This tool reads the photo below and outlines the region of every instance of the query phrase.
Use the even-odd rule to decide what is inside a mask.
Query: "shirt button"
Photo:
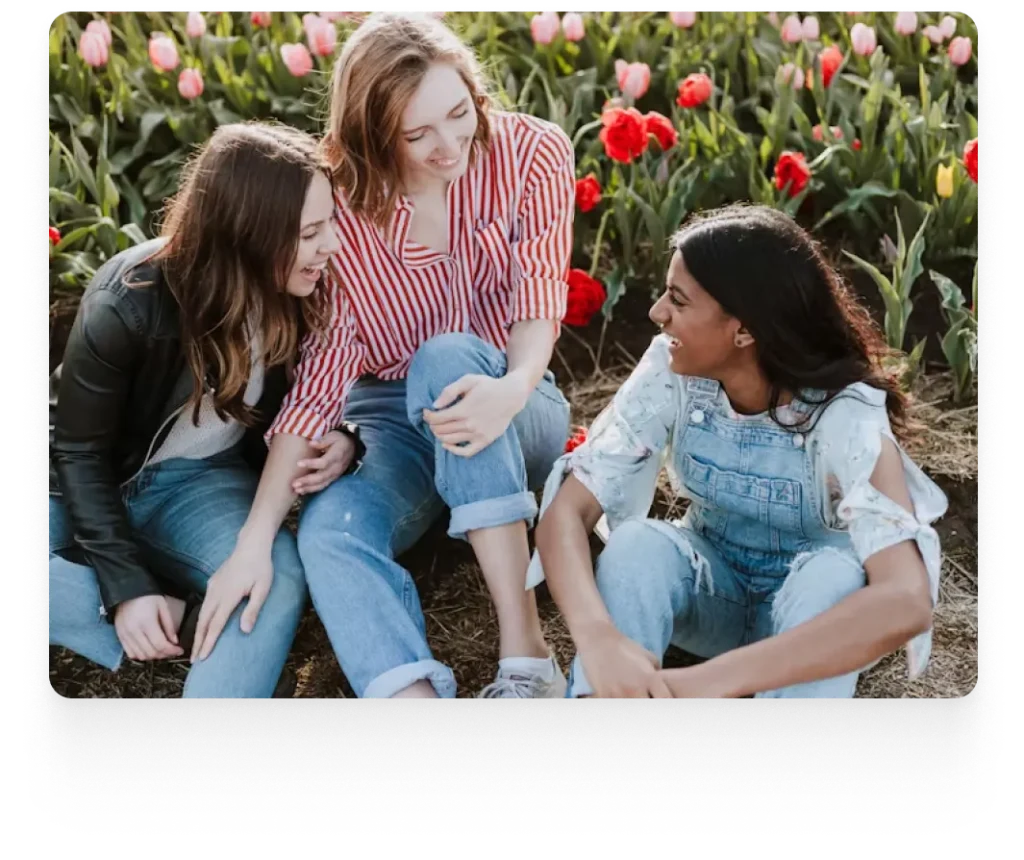
[[[798,433],[793,436],[793,442],[794,446],[798,447],[802,447],[804,443],[804,436]]]
[[[696,409],[692,411],[690,418],[691,418],[692,423],[700,424],[704,421],[705,415],[702,409]]]

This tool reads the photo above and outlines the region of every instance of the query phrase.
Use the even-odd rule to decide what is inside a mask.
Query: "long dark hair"
[[[900,385],[897,370],[885,367],[885,359],[893,355],[870,316],[824,258],[816,242],[790,216],[764,205],[732,204],[694,218],[672,238],[672,248],[680,252],[687,270],[727,313],[739,319],[754,338],[759,364],[771,386],[769,414],[776,422],[780,396],[787,391],[799,399],[807,388],[825,392],[804,422],[821,413],[847,385],[860,382],[886,392],[886,406],[892,428],[898,438],[905,438],[912,429],[908,420],[909,397]]]
[[[161,232],[169,240],[154,257],[180,307],[183,349],[196,383],[192,400],[193,422],[197,421],[207,373],[211,377],[216,414],[251,425],[256,417],[243,400],[252,364],[253,324],[258,326],[267,367],[293,362],[303,332],[323,332],[328,314],[325,291],[320,287],[307,299],[298,299],[284,290],[296,257],[306,192],[318,171],[331,178],[314,138],[296,129],[270,122],[248,122],[220,126],[184,169],[180,188],[166,208]]]

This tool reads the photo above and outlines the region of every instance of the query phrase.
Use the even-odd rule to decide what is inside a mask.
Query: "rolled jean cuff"
[[[511,495],[474,502],[458,506],[452,509],[448,535],[453,538],[465,540],[467,532],[479,529],[494,527],[525,520],[528,528],[532,526],[538,511],[536,499],[531,492],[522,492]]]
[[[362,698],[389,698],[420,680],[426,679],[430,681],[437,695],[442,698],[454,698],[456,689],[454,676],[450,669],[436,660],[422,660],[417,662],[402,665],[389,670],[373,679],[362,694]]]
[[[567,693],[567,698],[574,698],[582,696],[594,696],[594,691],[586,677],[580,658],[577,655],[572,662]]]

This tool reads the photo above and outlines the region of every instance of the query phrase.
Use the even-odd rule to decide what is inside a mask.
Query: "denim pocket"
[[[701,461],[689,454],[683,454],[683,480],[686,487],[704,502],[706,507],[716,507],[762,523],[766,526],[783,531],[796,532],[801,530],[802,487],[799,481],[748,475],[725,470]]]

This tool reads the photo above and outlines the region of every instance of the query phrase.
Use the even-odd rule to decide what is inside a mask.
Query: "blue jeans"
[[[503,435],[470,459],[447,453],[421,418],[444,388],[469,373],[501,377],[507,372],[505,354],[472,335],[456,333],[435,337],[419,347],[404,381],[364,380],[352,388],[344,416],[359,425],[367,450],[359,472],[339,479],[306,502],[300,519],[298,542],[313,602],[349,683],[360,697],[390,697],[418,680],[429,679],[439,696],[455,696],[455,679],[450,669],[434,659],[426,640],[425,622],[411,574],[393,560],[416,542],[448,506],[451,513],[448,535],[464,540],[468,531],[522,521],[532,524],[538,509],[531,487],[540,487],[568,439],[569,406],[548,373]]]
[[[596,576],[597,587],[617,629],[660,658],[671,643],[691,653],[708,658],[796,627],[827,610],[867,583],[864,570],[854,554],[829,547],[796,557],[787,575],[749,575],[733,569],[706,538],[692,530],[661,521],[636,519],[626,521],[611,533],[607,545],[597,561]],[[757,694],[761,697],[801,697],[834,698],[853,697],[859,672]],[[593,694],[578,655],[573,662],[569,696]]]
[[[153,569],[178,592],[204,593],[208,579],[233,552],[239,532],[249,513],[259,479],[234,449],[204,460],[172,459],[147,467],[124,491],[125,509],[141,549],[157,561]],[[209,657],[191,667],[183,691],[185,697],[270,697],[278,681],[304,609],[307,592],[294,536],[283,527],[273,543],[274,582],[251,633],[245,634],[239,626],[245,600],[234,610]],[[62,646],[114,671],[119,667],[124,653],[112,624],[101,615],[102,605],[94,569],[64,556],[75,547],[70,520],[60,497],[50,496],[49,643]]]

